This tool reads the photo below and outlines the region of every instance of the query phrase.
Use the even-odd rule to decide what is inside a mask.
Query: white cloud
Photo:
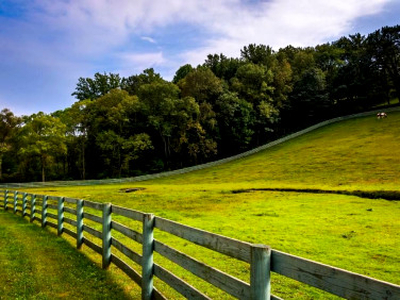
[[[313,0],[274,0],[263,2],[254,2],[235,0],[217,0],[207,1],[185,0],[154,0],[150,1],[142,0],[121,0],[117,1],[97,0],[64,1],[44,0],[36,0],[37,5],[42,8],[39,14],[35,13],[36,19],[67,35],[69,44],[65,46],[83,54],[103,53],[124,44],[133,34],[150,43],[156,42],[147,34],[161,31],[168,26],[178,23],[190,24],[211,35],[210,40],[203,42],[207,46],[193,52],[203,55],[204,51],[229,53],[233,51],[229,47],[236,47],[235,51],[250,43],[262,43],[277,47],[289,45],[310,45],[324,41],[328,38],[337,37],[348,29],[355,18],[379,12],[389,0],[337,0],[333,1]],[[189,58],[194,53],[187,53]]]
[[[379,13],[390,0],[340,0],[332,1],[310,0],[276,0],[259,4],[257,7],[244,7],[238,3],[229,7],[225,7],[224,12],[210,22],[206,23],[207,28],[218,34],[219,38],[210,39],[202,48],[182,53],[183,59],[195,64],[203,61],[208,53],[221,53],[238,57],[240,48],[251,43],[270,45],[275,49],[289,45],[298,46],[311,46],[337,38],[346,33],[355,19],[364,16]],[[217,15],[210,12],[209,16]]]
[[[153,39],[153,38],[145,36],[142,36],[141,39],[142,40],[146,41],[150,43],[155,44],[157,43],[156,40]]]

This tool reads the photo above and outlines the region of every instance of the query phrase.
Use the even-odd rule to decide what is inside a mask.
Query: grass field
[[[108,273],[98,268],[98,266],[81,253],[77,251],[64,239],[56,237],[51,233],[25,221],[4,211],[0,211],[0,299],[129,299],[123,288],[116,283]]]
[[[387,119],[377,120],[374,116],[350,120],[328,126],[252,156],[223,165],[183,175],[138,183],[84,187],[66,187],[31,189],[26,191],[51,195],[67,196],[102,202],[109,202],[175,220],[185,224],[249,242],[268,244],[272,248],[394,283],[400,284],[400,258],[400,202],[381,199],[367,199],[354,196],[319,193],[302,193],[303,189],[312,189],[346,191],[367,191],[371,194],[390,191],[400,192],[400,113],[391,113]],[[331,297],[314,289],[274,275],[272,286],[273,292],[286,299],[325,299]],[[248,269],[236,266],[208,255],[205,261],[243,279],[248,279]],[[259,191],[249,190],[265,188],[298,189],[293,192]],[[146,189],[132,193],[124,193],[119,190],[128,187],[142,187]],[[186,250],[191,246],[179,245]],[[210,291],[211,297],[217,295]],[[241,193],[234,192],[242,189]]]

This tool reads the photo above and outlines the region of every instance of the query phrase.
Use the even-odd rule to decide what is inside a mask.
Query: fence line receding
[[[102,265],[106,270],[112,262],[142,288],[142,299],[167,299],[154,285],[155,276],[184,297],[191,299],[211,299],[207,294],[186,281],[154,259],[156,254],[181,267],[225,293],[240,299],[281,299],[271,294],[270,272],[274,272],[341,297],[353,299],[400,299],[400,286],[330,266],[275,250],[266,245],[252,244],[202,230],[153,215],[111,204],[71,198],[33,194],[11,190],[0,190],[0,208],[29,218],[30,222],[38,222],[43,227],[51,227],[57,230],[58,235],[67,234],[76,240],[76,246],[79,250],[84,244],[102,256]],[[250,275],[248,282],[221,271],[157,239],[162,232],[167,233],[208,249],[235,259],[249,265]],[[121,241],[122,236],[142,247],[133,247]],[[136,221],[139,226],[131,227],[132,221]],[[136,264],[137,268],[132,267]]]

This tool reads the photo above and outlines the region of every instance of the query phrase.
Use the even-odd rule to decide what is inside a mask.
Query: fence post
[[[26,217],[24,216],[28,214],[26,212],[27,206],[27,193],[25,192],[23,193],[22,204],[22,217]]]
[[[250,287],[250,293],[251,299],[264,300],[269,300],[271,295],[270,292],[271,288],[270,283],[270,271],[271,251],[270,247],[263,245],[251,245],[251,254]]]
[[[64,197],[59,197],[58,199],[58,203],[57,208],[58,214],[57,233],[59,237],[63,232],[64,211]]]
[[[31,209],[30,220],[31,224],[33,222],[35,218],[36,206],[36,196],[35,194],[31,194]]]
[[[4,209],[5,211],[9,208],[7,206],[8,204],[8,190],[5,190],[4,195]]]
[[[142,247],[143,245],[142,260],[142,300],[149,300],[152,298],[153,290],[153,258],[154,238],[153,234],[154,226],[154,214],[145,214],[143,217],[143,242]]]
[[[103,206],[103,224],[102,241],[103,251],[102,268],[106,270],[109,266],[111,262],[111,219],[112,207],[110,203],[105,203]]]
[[[76,206],[77,214],[77,248],[80,249],[81,249],[83,242],[83,209],[84,201],[80,199],[77,202],[77,208]]]
[[[13,208],[14,214],[18,213],[17,212],[17,208],[18,196],[18,191],[14,191],[14,195]]]
[[[46,226],[47,222],[47,202],[48,196],[44,195],[42,199],[42,227],[44,228]]]

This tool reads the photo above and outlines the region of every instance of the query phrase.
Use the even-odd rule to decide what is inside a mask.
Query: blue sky
[[[335,40],[340,37],[356,33],[368,34],[384,26],[392,26],[400,23],[400,0],[214,0],[210,1],[186,0],[20,0],[0,0],[0,109],[9,108],[17,115],[30,114],[42,111],[48,113],[71,106],[76,100],[71,96],[79,77],[92,77],[97,72],[111,72],[126,76],[142,73],[144,69],[152,67],[166,79],[170,80],[178,68],[188,62],[195,66],[204,62],[207,54],[222,53],[228,56],[238,57],[242,48],[251,43],[270,45],[275,50],[288,45],[299,46],[311,46]]]

